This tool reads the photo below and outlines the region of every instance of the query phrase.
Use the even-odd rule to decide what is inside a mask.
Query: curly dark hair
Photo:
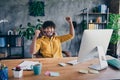
[[[56,26],[54,22],[52,21],[45,21],[42,26],[43,30],[44,29],[48,27],[51,27],[55,29]]]

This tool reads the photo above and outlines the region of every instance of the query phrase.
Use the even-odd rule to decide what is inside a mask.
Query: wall
[[[108,5],[110,9],[110,13],[117,13],[115,14],[120,13],[120,7],[119,9],[120,5],[119,7],[120,1],[120,0],[109,0],[108,2],[109,4]]]
[[[75,37],[74,39],[69,41],[62,44],[62,48],[71,52],[73,56],[77,55],[77,54],[79,50],[80,43],[83,26],[80,25],[82,18],[82,16],[77,15],[81,13],[80,11],[85,8],[89,8],[91,10],[92,7],[95,7],[103,3],[105,3],[105,0],[43,0],[45,3],[45,16],[41,17],[33,17],[28,15],[28,4],[29,0],[0,0],[0,20],[2,19],[6,19],[10,22],[4,24],[0,24],[0,30],[2,30],[2,33],[5,34],[6,34],[9,29],[10,29],[14,30],[12,29],[19,28],[17,27],[21,24],[23,24],[24,27],[26,27],[27,22],[31,22],[32,24],[36,24],[36,21],[38,18],[43,21],[48,20],[52,20],[56,23],[57,27],[56,32],[59,34],[57,35],[62,35],[68,33],[69,31],[69,27],[66,21],[65,22],[65,17],[67,16],[71,16],[74,22],[75,20],[76,24],[75,33]],[[25,39],[25,57],[30,57],[29,50],[29,46],[31,42]]]

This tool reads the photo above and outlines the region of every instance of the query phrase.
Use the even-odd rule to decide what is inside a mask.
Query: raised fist
[[[69,17],[66,17],[66,21],[68,22],[72,22],[72,21],[71,17],[67,16]]]
[[[40,36],[39,35],[41,31],[40,30],[36,30],[35,32],[35,36],[36,38]]]

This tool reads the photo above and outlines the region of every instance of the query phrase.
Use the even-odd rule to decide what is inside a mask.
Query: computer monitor
[[[77,61],[78,63],[80,62],[84,62],[88,60],[95,59],[93,58],[97,58],[99,59],[99,63],[97,65],[93,65],[89,67],[97,70],[101,70],[107,67],[108,66],[105,55],[107,51],[108,47],[111,37],[113,30],[111,29],[96,29],[94,30],[84,30],[84,31],[81,43],[79,52]]]
[[[113,30],[111,29],[96,29],[94,30],[84,30],[84,31],[81,43],[79,52],[78,57],[78,62],[84,62],[84,61],[92,59],[96,57],[97,55],[98,57],[98,47],[102,47],[104,52],[104,54],[106,54],[110,40]]]
[[[113,30],[111,29],[96,29],[94,30],[84,30],[83,35],[81,42],[80,48],[78,56],[79,57],[75,60],[69,61],[66,63],[73,65],[84,62],[88,60],[95,59],[93,58],[98,58],[99,61],[97,65],[92,65],[88,67],[93,69],[100,70],[101,70],[105,68],[107,68],[108,65],[106,59],[106,55],[105,57],[107,50],[110,40]]]

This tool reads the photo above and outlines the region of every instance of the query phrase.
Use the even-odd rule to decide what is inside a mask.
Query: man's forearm
[[[74,34],[74,28],[73,23],[71,17],[67,16],[69,17],[66,17],[67,22],[69,23],[70,29],[69,34],[70,34],[74,37],[75,32]]]
[[[74,27],[72,21],[70,23],[69,21],[70,31],[69,33],[74,36],[75,32],[74,34]]]
[[[30,46],[30,52],[31,54],[35,54],[36,52],[36,39],[38,38],[34,37],[32,42]]]

